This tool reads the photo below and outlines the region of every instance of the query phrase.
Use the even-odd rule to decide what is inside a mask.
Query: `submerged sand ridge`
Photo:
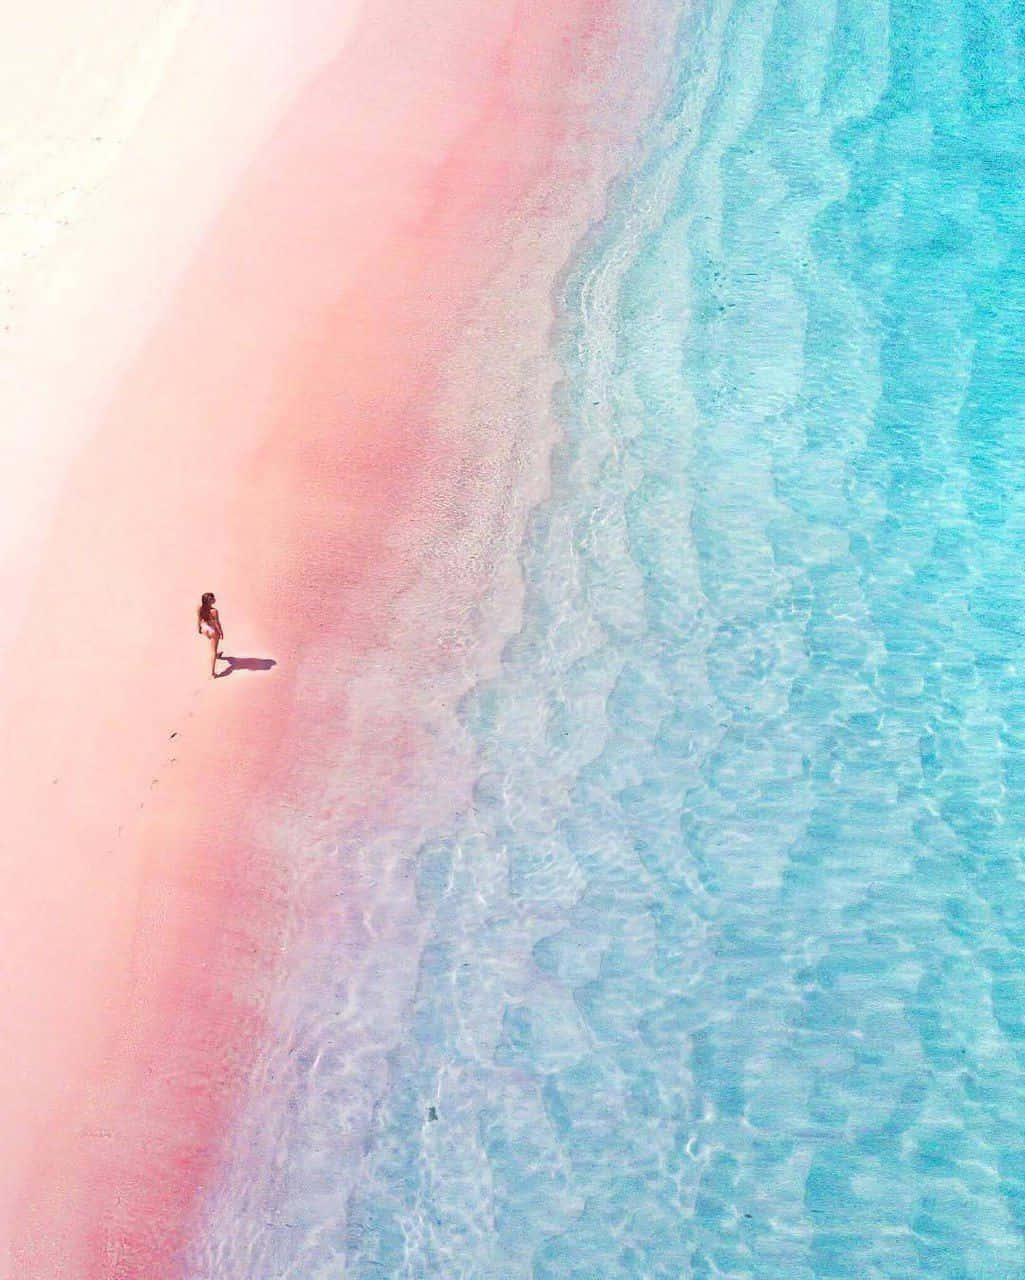
[[[496,5],[483,14],[440,0],[376,10],[356,27],[338,60],[311,84],[255,158],[150,331],[122,335],[131,358],[87,441],[75,435],[52,523],[16,572],[32,583],[1,687],[5,813],[2,988],[10,1034],[0,1075],[0,1128],[7,1137],[0,1200],[6,1275],[165,1276],[180,1274],[201,1191],[209,1188],[257,1046],[295,905],[273,821],[275,805],[302,814],[316,774],[344,754],[356,771],[347,788],[364,822],[434,764],[417,708],[417,683],[453,670],[445,689],[456,689],[477,663],[467,623],[487,586],[509,581],[521,511],[507,491],[523,477],[505,422],[536,428],[501,406],[525,370],[554,376],[545,352],[549,292],[573,242],[594,215],[621,141],[597,127],[615,56],[640,37],[614,5]],[[521,274],[532,308],[506,378],[489,355],[483,400],[455,392],[472,365],[463,346],[493,282]],[[403,697],[382,741],[372,708],[356,715],[346,698],[369,654],[389,647],[403,661]],[[211,682],[192,613],[204,589],[219,593],[231,653],[278,664]],[[517,233],[521,221],[558,228],[550,241]],[[531,458],[542,465],[552,425],[543,423]],[[571,180],[576,191],[556,218],[558,189]],[[445,547],[464,553],[453,575]]]

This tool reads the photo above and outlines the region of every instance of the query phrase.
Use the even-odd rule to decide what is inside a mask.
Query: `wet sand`
[[[3,569],[14,598],[0,687],[4,829],[0,998],[8,1031],[0,1080],[2,1270],[18,1277],[174,1276],[265,1027],[266,999],[280,969],[291,909],[277,817],[304,811],[311,776],[364,735],[359,792],[369,810],[430,745],[421,727],[398,711],[385,735],[346,706],[344,688],[368,655],[401,634],[411,684],[447,668],[475,600],[514,571],[515,521],[500,539],[502,565],[466,558],[446,572],[444,550],[493,525],[495,499],[516,476],[503,435],[503,391],[523,389],[480,352],[481,378],[464,348],[481,314],[517,321],[488,291],[520,279],[531,342],[508,357],[535,373],[541,414],[555,374],[542,355],[556,274],[599,205],[620,139],[598,108],[616,58],[636,35],[612,3],[499,4],[482,11],[439,0],[426,5],[393,4],[329,25],[337,55],[310,78],[312,42],[288,66],[258,100],[257,128],[217,95],[226,140],[249,137],[253,153],[240,174],[226,162],[219,192],[213,150],[175,193],[185,211],[161,263],[151,147],[168,146],[182,120],[200,136],[198,65],[215,81],[218,63],[188,22],[141,125],[82,219],[77,249],[36,275],[52,299],[14,323],[19,379],[10,403],[35,409],[42,444],[21,454],[23,501]],[[211,681],[207,643],[195,634],[194,609],[202,590],[217,592],[235,668]],[[106,262],[125,271],[127,314],[119,319],[116,269],[100,293],[85,247],[103,242]],[[131,229],[135,215],[151,219],[152,268]],[[541,475],[552,424],[540,424],[533,462]],[[402,608],[428,580],[438,607]],[[126,258],[119,258],[113,204],[124,218]],[[100,361],[85,376],[83,351]]]

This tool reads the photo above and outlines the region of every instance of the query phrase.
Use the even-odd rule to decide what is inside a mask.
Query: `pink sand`
[[[330,766],[341,736],[366,734],[364,793],[369,813],[421,745],[413,722],[359,728],[335,694],[373,648],[389,641],[397,600],[473,515],[473,472],[498,445],[439,412],[443,378],[490,283],[522,259],[526,291],[550,288],[611,169],[620,139],[597,131],[615,97],[617,60],[643,43],[640,7],[615,0],[469,4],[464,0],[392,0],[357,22],[337,57],[309,83],[262,145],[153,324],[138,307],[118,340],[131,358],[88,441],[67,430],[56,516],[13,570],[34,578],[0,691],[6,733],[2,750],[5,891],[0,900],[0,990],[6,1034],[0,1073],[0,1264],[13,1277],[174,1277],[262,1033],[264,995],[280,963],[288,900],[269,816],[277,805],[302,813],[311,772]],[[210,682],[192,616],[200,590],[219,593],[230,654],[276,659],[277,667]],[[440,623],[428,617],[410,661],[417,680],[451,659]],[[516,244],[518,225],[557,227],[554,258]],[[468,570],[449,589],[467,608],[480,586]]]

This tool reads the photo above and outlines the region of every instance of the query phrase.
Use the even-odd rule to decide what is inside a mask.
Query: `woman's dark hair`
[[[206,615],[215,601],[215,596],[213,592],[205,592],[202,596],[200,610],[201,615]]]

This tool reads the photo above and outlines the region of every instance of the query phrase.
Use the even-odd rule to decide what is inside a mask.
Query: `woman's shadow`
[[[258,671],[268,671],[276,665],[276,660],[269,658],[243,658],[226,655],[219,655],[220,660],[228,664],[228,668],[217,673],[215,678],[221,678],[231,675],[235,670]]]

